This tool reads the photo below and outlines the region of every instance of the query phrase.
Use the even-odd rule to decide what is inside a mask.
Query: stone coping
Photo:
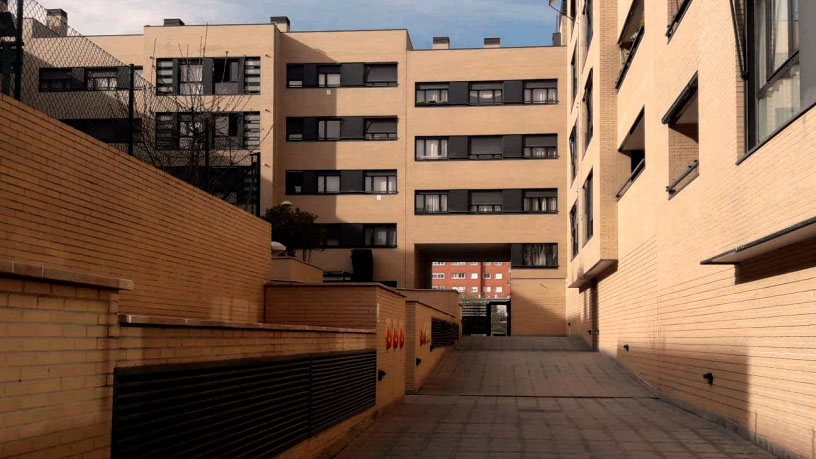
[[[432,310],[436,311],[452,318],[453,318],[457,317],[455,315],[434,306],[429,305],[423,302],[414,300],[407,300],[406,303],[414,303],[428,308]]]
[[[321,283],[309,282],[283,281],[275,281],[278,282],[293,282],[292,284],[280,283],[273,283],[268,281],[263,285],[274,287],[285,287],[289,286],[294,287],[332,287],[336,288],[341,287],[378,287],[391,292],[402,297],[406,297],[407,296],[396,289],[377,282],[325,282]]]
[[[270,257],[271,262],[294,262],[311,267],[317,270],[323,271],[323,269],[315,265],[295,257],[285,256]]]
[[[64,269],[54,268],[39,264],[7,260],[0,260],[0,275],[6,275],[41,281],[66,283],[99,288],[118,290],[133,290],[133,281],[127,279],[123,279],[112,277],[101,276],[88,273]]]
[[[171,327],[202,328],[236,329],[249,330],[274,331],[309,332],[364,334],[376,334],[376,329],[370,328],[348,328],[302,325],[272,324],[266,323],[242,322],[219,320],[198,319],[178,317],[125,314],[119,314],[119,326],[142,327]]]

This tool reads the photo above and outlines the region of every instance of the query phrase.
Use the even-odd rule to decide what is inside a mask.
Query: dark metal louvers
[[[435,348],[442,347],[453,346],[459,337],[459,325],[455,323],[436,318],[432,318],[431,331],[431,351]]]
[[[114,397],[112,457],[267,457],[283,451],[339,422],[375,405],[376,383],[376,350],[261,359],[247,359],[190,364],[164,365],[116,369],[114,375]]]

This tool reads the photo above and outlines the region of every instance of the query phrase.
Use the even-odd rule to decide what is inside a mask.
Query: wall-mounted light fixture
[[[714,376],[711,372],[704,374],[703,377],[707,381],[709,385],[713,385]]]
[[[422,360],[420,358],[416,358],[416,366],[419,366],[421,364]]]
[[[622,347],[628,352],[629,350],[629,346],[630,345],[626,344]]]
[[[385,371],[380,369],[379,371],[378,369],[378,381],[382,381],[382,379],[386,376],[386,372]]]

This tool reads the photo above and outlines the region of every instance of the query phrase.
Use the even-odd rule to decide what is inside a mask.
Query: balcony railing
[[[670,199],[691,182],[699,175],[699,160],[694,160],[688,167],[676,180],[666,187]]]
[[[636,33],[632,46],[630,50],[622,67],[616,82],[616,89],[619,89],[621,85],[627,74],[644,34],[645,28],[644,26],[641,26]]]
[[[645,168],[645,158],[639,162],[632,172],[630,176],[616,194],[616,199],[619,200],[626,193],[633,183],[638,177]]]

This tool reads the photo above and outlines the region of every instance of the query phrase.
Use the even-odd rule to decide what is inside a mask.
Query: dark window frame
[[[399,124],[399,119],[396,117],[365,117],[363,120],[363,140],[370,141],[393,141],[398,140]],[[392,132],[381,133],[377,132],[372,133],[368,132],[371,123],[377,121],[393,121],[394,125],[394,131]]]
[[[558,151],[558,145],[557,134],[527,134],[522,136],[522,159],[558,159],[559,156]],[[528,141],[534,137],[542,137],[545,136],[554,136],[556,140],[556,146],[528,146]],[[532,150],[536,148],[545,148],[546,152],[544,156],[534,156]],[[529,149],[529,155],[527,154]]]
[[[450,82],[424,82],[415,84],[415,106],[425,106],[448,105],[448,101]],[[439,102],[429,103],[427,99],[428,91],[439,91]],[[421,92],[423,101],[419,101]],[[430,86],[441,86],[438,88],[428,87]],[[443,85],[447,86],[444,88],[440,87]]]
[[[85,91],[115,91],[119,89],[118,84],[118,67],[86,67],[84,70],[84,75]],[[106,75],[93,75],[97,72],[102,73],[106,73]]]
[[[423,190],[421,191],[416,191],[414,202],[415,215],[429,215],[448,214],[450,213],[448,201],[449,190]],[[428,211],[425,199],[427,195],[439,196],[440,204],[440,211]],[[422,202],[422,206],[418,205],[421,196]],[[444,206],[442,203],[444,196]]]
[[[594,25],[593,8],[593,4],[592,0],[585,0],[583,13],[585,21],[585,34],[584,38],[585,42],[585,47],[587,51],[587,54],[593,39],[594,31],[593,29]]]
[[[666,34],[665,34],[670,42],[685,15],[686,11],[687,11],[692,0],[681,0],[682,3],[680,4],[668,24]]]
[[[584,213],[585,229],[583,247],[591,240],[594,235],[594,203],[593,190],[594,186],[593,179],[593,171],[590,171],[586,179],[582,188],[584,197]]]
[[[319,117],[315,119],[316,132],[315,139],[317,141],[338,141],[342,139],[342,126],[343,122],[342,118],[336,117]],[[337,131],[337,137],[328,137],[328,122],[334,122],[335,120],[338,124]],[[324,132],[322,138],[320,133],[321,129],[320,127],[321,123],[324,123]]]
[[[523,92],[523,105],[556,105],[559,103],[558,96],[558,91],[557,80],[549,79],[543,79],[539,80],[523,80],[522,84]],[[536,102],[533,97],[535,90],[545,90],[547,95],[546,100],[542,102]],[[540,84],[548,84],[554,81],[555,83],[555,87],[549,87],[537,88],[533,85]],[[550,96],[554,94],[554,98]]]
[[[340,64],[319,64],[317,67],[317,88],[337,88],[342,86],[342,73]],[[328,79],[330,75],[337,75],[337,84],[329,84]],[[321,77],[323,77],[324,82],[321,85]]]
[[[72,74],[73,68],[69,67],[59,67],[55,68],[40,68],[38,76],[39,88],[39,92],[62,92],[73,91],[72,83],[73,79]],[[44,84],[45,81],[59,81],[63,82],[62,87],[50,88],[48,84]],[[66,72],[59,78],[55,78],[60,72]],[[53,74],[44,79],[44,76],[50,73]]]
[[[503,81],[473,81],[468,83],[469,106],[485,106],[504,105],[503,91],[504,91]],[[491,92],[491,103],[482,103],[482,93],[487,93]],[[495,85],[499,87],[492,88],[473,89],[474,85]],[[475,94],[475,102],[474,99],[474,92]]]
[[[397,224],[365,224],[363,227],[363,248],[398,248],[397,233]],[[379,244],[369,243],[369,232],[370,230],[372,237],[375,230],[380,230],[385,229],[387,233],[386,238],[392,240],[391,233],[393,233],[394,244]]]
[[[399,68],[397,63],[364,63],[364,86],[369,87],[398,87],[398,80],[399,76],[398,73]],[[373,67],[384,67],[387,66],[395,66],[396,79],[392,81],[372,82],[368,81],[369,76],[370,72]]]
[[[550,269],[555,269],[559,268],[558,259],[558,243],[521,243],[521,249],[522,263],[517,265],[512,265],[511,268],[527,268]],[[543,246],[544,251],[550,251],[551,253],[545,255],[545,263],[543,264],[524,263],[524,259],[529,257],[526,254],[526,249],[530,246]]]
[[[468,160],[488,160],[503,159],[503,146],[504,140],[502,135],[479,135],[477,136],[468,136]],[[500,144],[498,153],[478,154],[473,153],[473,141],[477,139],[498,139]]]
[[[578,254],[580,249],[579,246],[579,234],[578,209],[578,202],[576,201],[571,208],[569,215],[570,221],[570,231],[571,253],[571,260],[574,260]]]
[[[569,139],[570,160],[571,168],[571,183],[573,183],[577,175],[578,169],[578,157],[577,134],[577,123],[572,127]]]
[[[468,190],[468,214],[503,214],[503,207],[502,190],[484,190],[481,189],[477,190]],[[493,194],[497,195],[498,203],[488,204],[474,204],[473,202],[474,194]],[[489,211],[480,209],[480,207],[488,207],[488,206],[492,207]],[[475,206],[476,210],[473,210]]]
[[[414,154],[415,161],[434,161],[449,160],[449,137],[442,136],[432,137],[427,137],[423,136],[421,137],[415,137],[414,147],[415,151],[415,156]],[[442,146],[444,141],[444,156],[440,156],[431,158],[426,156],[420,157],[418,146],[421,141],[423,145],[423,151],[427,151],[427,141],[438,142],[440,146],[439,148],[441,152],[443,148]]]
[[[334,170],[328,171],[317,171],[315,174],[316,187],[315,188],[315,194],[322,195],[336,195],[342,193],[342,180],[340,170]],[[328,185],[328,178],[332,177],[337,177],[337,191],[327,191]],[[323,186],[323,191],[320,191],[321,183]]]
[[[557,189],[522,189],[522,213],[529,214],[558,214],[558,196]],[[528,210],[528,200],[534,200],[538,202],[538,206],[540,210]],[[554,193],[554,196],[530,196],[533,194],[551,194]]]
[[[593,91],[593,72],[591,69],[585,85],[583,100],[585,116],[584,118],[585,122],[585,129],[584,148],[583,155],[585,155],[588,149],[594,134]]]
[[[398,187],[397,170],[365,170],[363,173],[363,189],[365,194],[398,194]],[[386,185],[387,190],[384,192],[373,191],[374,178],[386,177],[387,187]],[[392,178],[393,180],[393,191],[391,186]],[[371,187],[369,187],[369,183],[371,183]]]

